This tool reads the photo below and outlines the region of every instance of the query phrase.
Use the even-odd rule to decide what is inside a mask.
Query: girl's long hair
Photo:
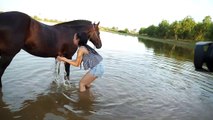
[[[81,33],[77,33],[77,37],[79,40],[78,46],[79,45],[80,46],[84,46],[91,52],[95,54],[98,54],[95,50],[88,45],[87,44],[89,38],[88,37],[86,33],[84,32],[79,32]]]

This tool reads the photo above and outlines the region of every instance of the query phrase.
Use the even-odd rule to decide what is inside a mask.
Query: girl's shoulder
[[[81,51],[84,53],[88,54],[89,52],[85,46],[80,46],[79,49]]]

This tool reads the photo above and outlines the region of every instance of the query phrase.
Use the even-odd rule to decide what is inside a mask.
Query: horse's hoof
[[[64,76],[64,80],[70,80],[69,76]]]

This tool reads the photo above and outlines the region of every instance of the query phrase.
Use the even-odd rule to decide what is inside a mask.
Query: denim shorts
[[[102,77],[104,72],[104,68],[102,64],[102,62],[100,62],[100,63],[96,65],[96,66],[91,69],[90,69],[89,73],[96,77]]]

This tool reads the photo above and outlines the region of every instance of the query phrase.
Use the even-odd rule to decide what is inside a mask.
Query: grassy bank
[[[148,36],[135,35],[138,37],[143,39],[150,40],[158,42],[160,42],[173,45],[180,46],[181,47],[194,49],[196,42],[188,40],[178,40],[166,39],[162,39],[147,37]]]

